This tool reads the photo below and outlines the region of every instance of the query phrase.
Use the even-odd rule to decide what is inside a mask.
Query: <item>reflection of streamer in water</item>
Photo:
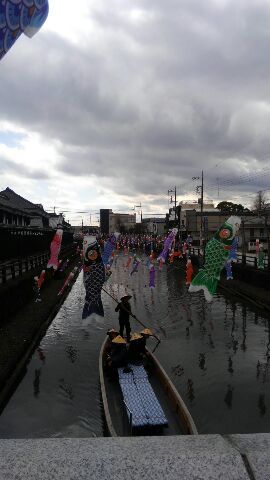
[[[183,375],[184,371],[184,368],[179,364],[174,367],[171,367],[171,370],[174,375],[179,376]]]
[[[69,346],[67,346],[65,350],[67,354],[67,357],[70,359],[71,363],[75,363],[75,362],[77,358],[77,350],[71,345]]]
[[[167,338],[166,330],[161,326],[159,326],[159,330],[163,333],[164,337]]]
[[[258,406],[260,413],[261,416],[265,415],[266,411],[265,399],[264,394],[260,394],[258,400]]]
[[[234,371],[233,366],[233,362],[231,358],[232,357],[229,357],[228,362],[228,372],[232,374],[233,374]]]
[[[40,383],[41,369],[35,369],[34,376],[33,386],[34,388],[34,396],[37,398],[40,392]]]
[[[41,347],[38,347],[37,350],[38,355],[40,359],[43,362],[41,363],[45,363],[45,359],[46,359],[45,355]]]
[[[59,385],[60,389],[62,389],[67,395],[70,400],[72,400],[74,399],[74,395],[73,391],[72,386],[66,383],[64,379],[60,379],[59,381]]]
[[[246,305],[243,305],[242,308],[242,315],[243,321],[242,325],[243,339],[241,346],[241,349],[244,351],[246,351],[247,348],[246,343],[246,324],[247,310]]]
[[[205,356],[207,355],[204,353],[200,353],[199,356],[199,367],[204,371],[206,371],[207,370],[205,366],[206,360]]]
[[[187,316],[187,320],[190,324],[192,326],[193,324],[193,320],[192,322],[190,307],[185,304],[181,304],[181,305],[186,312]]]
[[[206,303],[204,300],[204,304],[206,308],[206,309],[204,313],[208,319],[209,327],[210,325],[211,330],[214,330],[214,325],[212,319],[212,304],[210,303]]]
[[[187,384],[187,394],[190,401],[190,403],[192,403],[195,397],[194,392],[193,383],[192,379],[188,379]]]
[[[215,347],[211,334],[208,334],[209,342],[210,347],[214,349]]]
[[[238,346],[238,340],[235,339],[234,332],[236,330],[236,326],[235,319],[236,309],[235,304],[232,309],[232,325],[231,334],[232,344],[232,348],[235,354],[237,352]]]
[[[227,385],[227,391],[225,397],[224,396],[224,401],[227,405],[230,410],[232,406],[232,402],[233,392],[234,388],[230,385]]]
[[[256,368],[257,371],[256,376],[257,380],[259,378],[261,371],[261,364],[259,360],[258,360]]]

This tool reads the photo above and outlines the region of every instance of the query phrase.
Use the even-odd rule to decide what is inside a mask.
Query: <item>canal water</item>
[[[172,265],[165,265],[161,271],[156,270],[156,288],[152,292],[148,286],[148,267],[143,262],[138,271],[131,276],[125,268],[127,257],[118,255],[112,268],[113,274],[103,287],[113,296],[119,299],[125,289],[134,296],[131,300],[133,313],[160,337],[161,341],[155,353],[182,396],[194,419],[200,433],[249,433],[270,431],[270,342],[269,317],[245,302],[220,291],[211,304],[206,303],[201,292],[193,294],[188,293],[184,278],[184,265],[177,261]],[[81,273],[67,298],[29,362],[26,373],[0,417],[0,438],[75,437],[104,436],[104,429],[98,372],[98,358],[100,347],[108,327],[118,327],[118,316],[115,310],[116,304],[108,294],[102,292],[105,314],[105,318],[97,317],[82,321],[81,317],[84,300],[84,287]],[[142,328],[131,318],[134,332]],[[148,345],[153,349],[156,343],[152,338]]]

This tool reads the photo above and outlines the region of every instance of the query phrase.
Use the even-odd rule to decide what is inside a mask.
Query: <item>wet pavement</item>
[[[266,432],[270,430],[270,396],[269,391],[270,369],[270,343],[269,316],[240,299],[221,293],[216,295],[212,304],[206,304],[202,293],[188,294],[184,279],[184,264],[179,261],[164,267],[162,271],[156,271],[156,287],[152,293],[148,286],[149,271],[145,263],[141,265],[138,272],[131,276],[125,269],[126,257],[120,254],[112,268],[113,274],[103,288],[118,299],[125,287],[133,296],[131,302],[133,313],[160,337],[161,343],[155,353],[182,396],[194,419],[200,433],[243,433]],[[105,319],[90,317],[85,322],[81,319],[84,297],[84,290],[81,273],[67,298],[30,361],[25,375],[0,417],[0,438],[75,437],[103,436],[104,428],[98,374],[98,355],[107,327],[118,327],[118,317],[114,309],[116,305],[110,296],[103,292]],[[132,319],[132,329],[138,331],[141,327]],[[152,339],[148,346],[154,347],[156,342]]]

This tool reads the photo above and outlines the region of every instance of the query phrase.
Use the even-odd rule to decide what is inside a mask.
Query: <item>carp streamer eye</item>
[[[230,237],[231,233],[229,229],[222,229],[220,232],[219,236],[223,239],[226,239]]]
[[[93,261],[97,259],[98,254],[96,250],[90,250],[88,253],[88,259],[92,260]]]

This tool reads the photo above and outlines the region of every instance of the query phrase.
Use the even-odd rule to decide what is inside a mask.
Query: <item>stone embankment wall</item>
[[[85,479],[98,480],[143,480],[246,480],[270,480],[270,434],[259,434],[257,435],[211,435],[156,437],[94,438],[60,438],[4,440],[0,441],[0,479],[41,480],[81,480]]]

